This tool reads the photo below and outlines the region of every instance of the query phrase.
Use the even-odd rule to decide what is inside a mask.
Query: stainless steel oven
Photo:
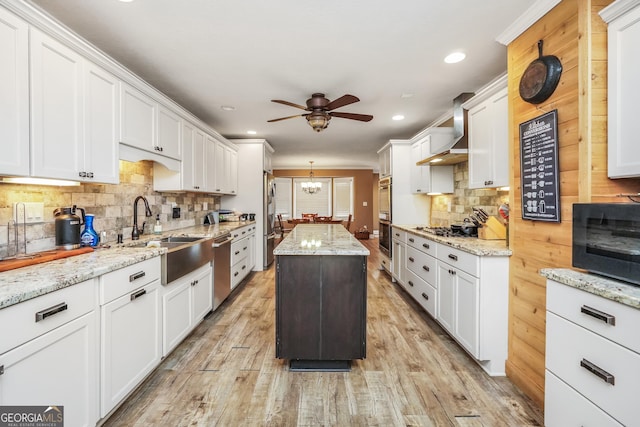
[[[379,197],[378,204],[379,210],[378,214],[379,220],[379,245],[380,251],[388,257],[391,258],[391,216],[392,209],[391,202],[392,191],[391,182],[391,177],[386,177],[379,180]]]

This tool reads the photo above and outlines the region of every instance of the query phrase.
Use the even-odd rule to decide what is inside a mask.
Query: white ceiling
[[[494,40],[531,6],[532,0],[399,0],[327,0],[320,2],[293,0],[135,0],[128,4],[116,0],[31,0],[37,5],[199,117],[227,138],[265,138],[275,149],[274,167],[279,168],[306,168],[312,159],[316,168],[377,168],[377,150],[390,139],[410,138],[451,109],[453,98],[463,92],[473,92],[506,71],[506,47]],[[358,96],[361,101],[335,110],[373,115],[374,119],[367,123],[334,117],[323,132],[316,134],[302,117],[271,123],[266,120],[303,113],[295,108],[270,102],[273,98],[304,105],[313,92],[323,92],[331,101],[347,93]],[[452,51],[463,51],[468,57],[459,64],[445,64],[443,58]],[[402,114],[407,118],[398,122],[390,120],[394,114]],[[234,106],[235,111],[223,111],[220,106]],[[256,130],[256,136],[247,135],[247,130]]]

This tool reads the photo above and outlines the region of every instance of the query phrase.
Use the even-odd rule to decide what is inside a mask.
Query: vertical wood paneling
[[[640,179],[625,179],[611,180],[607,176],[607,27],[597,13],[613,0],[564,0],[509,45],[508,60],[510,108],[512,173],[511,192],[510,246],[513,252],[510,262],[509,352],[507,364],[507,375],[542,407],[544,399],[545,280],[537,273],[541,268],[571,267],[572,205],[577,202],[595,202],[620,201],[615,195],[622,192],[640,192]],[[558,110],[561,223],[547,223],[523,220],[521,213],[520,157],[518,128],[519,124],[553,109]],[[519,80],[527,65],[537,57],[536,41],[544,40],[544,54],[559,56],[563,65],[563,73],[557,89],[549,99],[537,106],[521,101],[518,92]]]

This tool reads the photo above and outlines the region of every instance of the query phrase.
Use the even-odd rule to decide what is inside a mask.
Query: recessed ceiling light
[[[394,115],[392,118],[392,120],[397,121],[403,120],[405,117],[404,115],[398,114],[399,115]]]
[[[234,111],[235,109],[235,107],[226,105],[224,105],[220,107],[222,110],[227,111]]]
[[[407,98],[411,98],[415,95],[412,93],[402,93],[401,96],[401,98],[405,99]]]
[[[126,3],[134,1],[132,0],[118,0],[121,2],[125,2]]]
[[[255,135],[258,133],[254,130],[249,130],[248,129],[247,134],[251,135]]]
[[[460,52],[454,52],[445,57],[444,61],[447,63],[457,63],[465,59],[466,55],[464,53]]]

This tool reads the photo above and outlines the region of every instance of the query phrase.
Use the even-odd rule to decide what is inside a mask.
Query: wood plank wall
[[[512,164],[511,185],[510,246],[513,252],[510,262],[509,345],[507,375],[542,407],[544,401],[545,333],[546,283],[538,272],[542,268],[571,267],[572,205],[576,202],[623,201],[615,196],[618,192],[640,192],[640,179],[611,180],[607,176],[607,111],[606,107],[607,65],[606,25],[597,13],[613,0],[564,0],[522,34],[508,46],[510,149]],[[519,124],[554,109],[558,109],[558,131],[561,205],[561,223],[548,223],[522,219],[519,140]],[[519,97],[518,88],[522,74],[530,62],[538,57],[537,40],[544,40],[544,55],[558,55],[563,65],[563,72],[557,89],[549,99],[537,106],[525,102]]]

